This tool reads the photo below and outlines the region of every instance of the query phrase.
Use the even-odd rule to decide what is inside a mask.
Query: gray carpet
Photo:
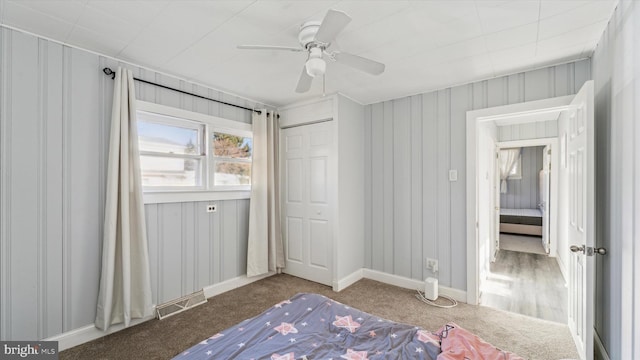
[[[170,358],[200,341],[245,319],[258,315],[269,307],[300,292],[310,292],[322,294],[363,311],[395,321],[412,324],[434,331],[450,320],[477,334],[485,340],[502,349],[508,350],[528,359],[553,359],[578,357],[567,326],[490,308],[461,304],[451,309],[434,308],[419,301],[414,297],[414,291],[400,288],[365,279],[336,294],[328,287],[287,275],[277,275],[208,299],[208,303],[163,320],[152,320],[65,351],[60,353],[60,359],[165,359]]]
[[[514,251],[546,255],[546,252],[542,246],[541,237],[537,236],[518,235],[501,233],[499,241],[500,241],[500,249]]]

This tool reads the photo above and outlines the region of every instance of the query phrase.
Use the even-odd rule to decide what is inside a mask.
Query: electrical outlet
[[[208,212],[206,213],[212,213],[217,211],[216,205],[207,205],[206,211]]]
[[[438,260],[436,259],[426,258],[425,264],[427,265],[425,266],[427,270],[430,270],[435,273],[436,272],[438,271]]]

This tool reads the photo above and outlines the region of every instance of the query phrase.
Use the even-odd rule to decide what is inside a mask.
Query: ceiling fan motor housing
[[[302,24],[300,28],[300,31],[298,35],[298,39],[301,44],[306,50],[310,44],[314,43],[315,36],[321,24],[321,21],[309,21]]]

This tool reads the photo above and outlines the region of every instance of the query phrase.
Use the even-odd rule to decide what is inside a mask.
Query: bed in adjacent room
[[[321,295],[302,293],[279,303],[257,316],[246,320],[206,339],[177,355],[174,359],[186,360],[203,359],[260,359],[283,360],[308,359],[451,359],[463,356],[475,358],[479,355],[488,358],[522,359],[513,354],[496,348],[451,322],[435,333],[411,325],[399,323],[377,317],[345,305]]]
[[[527,235],[542,236],[542,211],[539,209],[520,209],[500,208],[500,232],[503,233],[522,234]]]

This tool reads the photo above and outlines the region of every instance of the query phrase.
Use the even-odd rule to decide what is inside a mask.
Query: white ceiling
[[[613,0],[574,1],[570,0],[523,0],[497,1],[483,0],[365,1],[286,1],[266,0],[203,1],[163,0],[151,1],[97,0],[0,0],[0,23],[167,73],[275,106],[322,95],[322,82],[316,79],[309,93],[297,94],[294,90],[306,57],[306,53],[244,50],[235,49],[238,44],[260,44],[297,46],[297,31],[301,22],[314,19],[321,20],[328,9],[342,10],[353,18],[332,47],[386,63],[386,71],[380,76],[368,75],[335,63],[329,63],[326,78],[326,93],[340,92],[364,104],[376,102],[590,56],[603,32],[617,2]]]

